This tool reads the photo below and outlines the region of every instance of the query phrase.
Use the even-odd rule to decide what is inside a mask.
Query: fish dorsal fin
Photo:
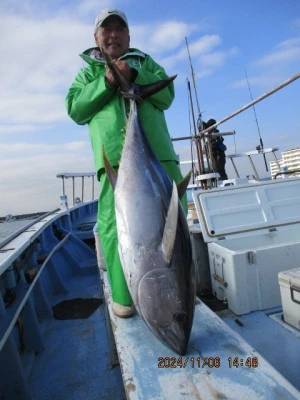
[[[185,193],[189,183],[191,176],[191,171],[177,184],[178,194],[179,198],[182,199],[182,198]]]
[[[166,263],[170,263],[172,257],[175,241],[177,228],[178,218],[178,195],[177,186],[173,180],[173,185],[172,194],[168,211],[166,219],[166,222],[163,234],[162,241],[162,250]]]
[[[105,169],[110,182],[113,189],[114,190],[116,186],[117,180],[117,175],[115,171],[109,161],[104,148],[103,146],[103,157]]]

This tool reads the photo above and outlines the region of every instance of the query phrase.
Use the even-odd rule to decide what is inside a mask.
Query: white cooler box
[[[278,276],[278,280],[280,285],[281,298],[282,302],[283,310],[284,321],[290,324],[299,329],[300,329],[300,268],[296,268],[284,272],[280,272]]]
[[[193,193],[196,208],[204,239],[208,245],[209,259],[213,293],[220,300],[228,302],[228,308],[238,315],[246,314],[252,311],[265,309],[281,305],[280,288],[278,282],[278,272],[300,266],[300,178],[295,178],[286,179],[205,191],[201,190]]]

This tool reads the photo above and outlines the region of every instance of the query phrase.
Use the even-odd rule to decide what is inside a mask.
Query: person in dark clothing
[[[225,152],[227,149],[226,145],[222,142],[224,142],[224,138],[220,135],[221,136],[212,136],[211,139],[212,153],[215,172],[219,173],[220,177],[220,180],[227,180],[228,178],[227,173],[226,175],[225,167],[226,159]],[[210,119],[206,122],[207,123],[203,122],[203,129],[207,129],[208,128],[216,123],[216,120],[212,119]],[[214,128],[208,132],[213,133],[219,133],[219,130],[216,128]]]

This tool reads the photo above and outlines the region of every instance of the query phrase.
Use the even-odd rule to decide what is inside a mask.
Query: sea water
[[[0,223],[0,249],[5,239],[17,232],[29,224],[31,224],[29,223],[35,219],[36,218],[31,218],[33,219],[12,220],[5,222]]]

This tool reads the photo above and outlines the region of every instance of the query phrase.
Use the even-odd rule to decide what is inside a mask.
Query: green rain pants
[[[97,222],[104,256],[106,263],[111,289],[113,301],[123,305],[131,305],[132,301],[125,279],[119,257],[118,248],[118,242],[116,225],[114,201],[114,193],[108,178],[104,170],[100,172],[100,192],[98,206],[98,213]],[[182,180],[182,176],[176,161],[166,161],[161,163],[171,179],[177,183]],[[183,208],[187,215],[187,200],[186,193],[182,199]]]

